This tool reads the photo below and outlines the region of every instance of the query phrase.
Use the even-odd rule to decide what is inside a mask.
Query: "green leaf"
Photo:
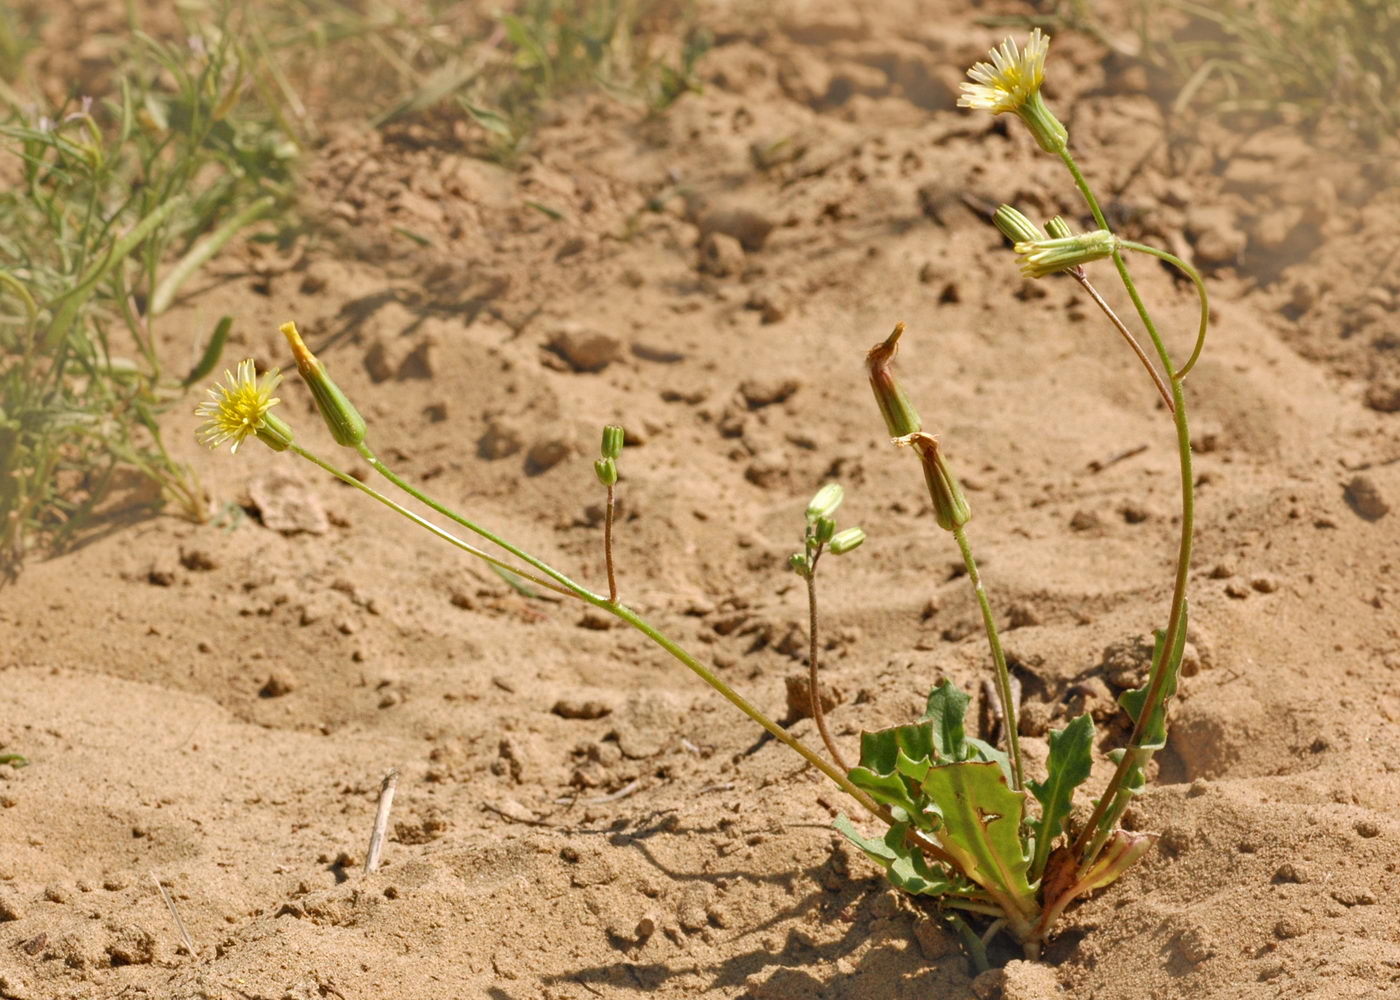
[[[897,820],[904,822],[914,822],[922,828],[928,828],[930,824],[922,804],[915,799],[908,782],[898,774],[881,774],[864,767],[859,766],[851,769],[848,776],[852,783],[869,793],[876,801],[891,807]]]
[[[908,845],[904,839],[908,824],[898,823],[891,826],[882,839],[866,838],[859,833],[844,814],[838,816],[833,824],[837,830],[884,870],[889,881],[897,888],[914,895],[942,895],[956,888],[955,883],[945,874],[929,865],[922,853]]]
[[[1074,790],[1088,778],[1091,769],[1094,729],[1091,716],[1087,713],[1074,720],[1062,730],[1052,730],[1050,734],[1046,781],[1028,781],[1027,786],[1041,805],[1041,819],[1031,824],[1037,833],[1030,873],[1032,880],[1039,877],[1048,858],[1051,844],[1063,828],[1063,823],[1072,808]]]
[[[1166,703],[1176,694],[1180,666],[1186,639],[1188,619],[1188,608],[1183,606],[1180,625],[1167,661],[1161,668],[1166,671],[1156,704],[1148,708],[1145,704],[1151,677],[1157,673],[1164,653],[1165,631],[1156,630],[1152,669],[1148,684],[1141,688],[1122,692],[1118,702],[1136,725],[1145,708],[1150,714],[1142,732],[1141,746],[1159,750],[1166,744]]]
[[[934,740],[929,722],[893,727],[872,732],[863,732],[861,736],[860,766],[880,774],[896,774],[898,754],[902,751],[912,760],[931,759],[934,747]]]
[[[938,761],[960,761],[966,759],[968,755],[965,737],[964,719],[971,698],[949,680],[945,680],[930,693],[923,718],[932,725],[932,737]]]
[[[1029,916],[1037,906],[1028,878],[1029,861],[1020,834],[1026,793],[1012,791],[997,764],[988,762],[963,762],[930,767],[921,786],[944,820],[938,834],[939,842],[969,878],[984,888],[1006,896]]]

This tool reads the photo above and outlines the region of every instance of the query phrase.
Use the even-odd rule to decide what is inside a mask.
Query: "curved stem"
[[[1179,457],[1182,505],[1181,530],[1172,600],[1164,639],[1164,653],[1149,677],[1144,705],[1128,741],[1129,747],[1138,747],[1144,729],[1162,695],[1168,672],[1170,655],[1183,624],[1193,533],[1194,511],[1194,482],[1187,411],[1180,375],[1174,371],[1168,351],[1129,273],[1120,251],[1115,250],[1112,257],[1119,275],[1170,379]],[[1107,815],[1111,805],[1117,813],[1123,808],[1118,793],[1132,766],[1134,755],[1125,752],[1085,826],[1070,849],[1076,855],[1080,855],[1079,872],[1083,872],[1091,864],[1105,839],[1097,836],[1100,825],[1111,826],[1117,817]],[[1101,228],[1108,228],[1104,215],[1086,180],[1069,152],[1065,150],[1060,155]]]
[[[1193,350],[1187,362],[1171,376],[1178,381],[1183,380],[1199,359],[1205,343],[1209,322],[1209,307],[1207,291],[1202,278],[1197,270],[1180,258],[1170,253],[1151,246],[1131,241],[1121,241],[1120,245],[1124,248],[1150,254],[1175,266],[1190,278],[1195,286],[1200,301],[1201,313],[1198,334]]]
[[[460,539],[438,526],[414,513],[378,491],[293,442],[289,449],[344,482],[353,486],[431,533],[464,551],[543,587],[570,597],[580,596],[554,582],[524,571]]]
[[[819,545],[813,552],[805,578],[807,589],[809,613],[809,693],[812,715],[824,744],[833,761],[844,772],[849,772],[850,768],[841,755],[829,730],[821,702],[818,672],[819,661],[818,615],[815,579],[817,563],[823,549]]]
[[[1013,790],[1023,788],[1023,770],[1019,742],[1017,715],[1011,688],[1009,672],[999,638],[991,606],[985,591],[963,526],[954,526],[952,531],[960,550],[980,608],[993,659],[998,697],[1001,704],[1007,746],[1012,765]]]

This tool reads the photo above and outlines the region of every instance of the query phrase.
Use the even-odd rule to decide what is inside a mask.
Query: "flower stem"
[[[1174,413],[1175,407],[1169,390],[1156,369],[1135,337],[1085,275],[1082,268],[1076,268],[1069,272],[1101,310],[1122,336],[1148,372],[1166,405],[1169,413]]]
[[[817,564],[823,548],[818,545],[811,557],[805,580],[807,588],[809,615],[809,693],[812,715],[824,744],[833,761],[844,772],[849,772],[850,768],[839,751],[829,730],[821,702],[819,680],[819,642],[818,631],[819,621],[815,581]]]
[[[396,485],[437,512],[489,540],[525,561],[585,601],[617,617],[642,633],[671,655],[778,740],[799,754],[865,808],[888,823],[894,822],[891,815],[840,771],[800,740],[790,734],[680,646],[629,608],[583,587],[559,571],[450,509],[410,485],[381,462],[364,444],[357,447],[364,458],[379,472]],[[292,446],[297,452],[333,474],[364,488],[373,495],[373,491],[296,446]],[[434,526],[383,497],[385,502],[424,527],[434,530]],[[439,528],[434,533],[445,535]]]
[[[1128,740],[1129,747],[1139,747],[1146,726],[1163,694],[1171,659],[1170,653],[1183,626],[1193,535],[1194,513],[1194,482],[1187,411],[1180,374],[1174,370],[1168,351],[1129,273],[1120,251],[1116,250],[1112,256],[1117,271],[1150,337],[1169,379],[1174,408],[1173,416],[1177,437],[1181,486],[1181,529],[1174,586],[1168,621],[1163,640],[1164,655],[1155,663],[1148,680],[1145,702]],[[1110,806],[1118,814],[1125,805],[1118,793],[1133,765],[1134,754],[1125,753],[1071,849],[1080,858],[1079,869],[1081,875],[1092,863],[1106,838],[1095,836],[1100,826],[1112,826],[1118,815],[1107,816]],[[1098,202],[1071,154],[1065,149],[1061,157],[1101,228],[1109,227]],[[1203,326],[1192,361],[1198,356],[1204,339]],[[1208,309],[1203,308],[1203,323],[1208,320]]]
[[[1023,788],[1023,769],[1019,743],[1017,712],[1012,693],[1009,671],[999,637],[990,603],[982,584],[979,572],[963,527],[958,524],[951,530],[961,552],[966,569],[980,607],[993,659],[997,692],[1001,707],[1008,751],[1012,764],[1013,790]]]
[[[293,442],[288,446],[290,450],[321,468],[342,481],[353,486],[431,533],[464,551],[543,587],[570,597],[580,596],[552,581],[532,574],[508,563],[458,538],[440,527],[410,511],[388,497]]]
[[[615,514],[615,485],[609,484],[606,488],[607,492],[604,531],[604,542],[606,569],[609,592],[609,600],[612,604],[618,601],[618,591],[614,566],[613,547],[613,529]]]

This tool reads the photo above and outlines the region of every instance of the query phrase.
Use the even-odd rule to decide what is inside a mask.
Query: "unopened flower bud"
[[[828,517],[820,517],[814,523],[812,529],[812,539],[817,544],[824,544],[830,541],[835,533],[835,521]]]
[[[898,349],[898,342],[906,327],[902,323],[897,323],[891,335],[868,352],[867,365],[870,383],[890,436],[900,438],[918,432],[922,426],[919,415],[893,375],[893,361]]]
[[[866,537],[864,530],[858,527],[844,529],[836,534],[831,538],[828,547],[829,551],[836,555],[841,555],[858,547],[865,541]]]
[[[924,471],[937,523],[946,530],[952,531],[970,521],[970,510],[956,478],[943,459],[937,440],[930,435],[918,434],[910,442],[918,452]]]
[[[806,510],[806,518],[809,523],[814,523],[823,518],[829,518],[837,509],[844,500],[844,489],[838,483],[828,483],[817,492],[809,503]]]
[[[305,345],[294,323],[289,321],[279,328],[289,342],[300,374],[310,389],[319,411],[337,443],[349,447],[357,446],[363,441],[366,431],[366,421],[327,373],[325,367]]]
[[[1056,238],[1023,242],[1015,244],[1015,251],[1023,256],[1021,263],[1022,274],[1035,279],[1111,256],[1118,247],[1118,238],[1109,230],[1097,230],[1092,232]]]
[[[789,556],[788,565],[794,572],[800,576],[804,576],[808,575],[810,568],[809,560],[805,554],[801,553],[794,553]]]
[[[601,453],[605,459],[615,459],[619,457],[623,449],[625,437],[624,428],[618,425],[608,425],[603,428],[602,434]]]
[[[1028,217],[1010,205],[1003,204],[995,212],[993,218],[994,223],[1004,236],[1014,244],[1043,239],[1046,235]]]
[[[1068,224],[1062,217],[1057,215],[1048,222],[1046,226],[1047,233],[1051,238],[1060,239],[1068,238],[1072,236],[1072,231]]]
[[[605,486],[614,486],[618,479],[617,467],[612,457],[596,459],[594,465],[595,473],[600,483]]]

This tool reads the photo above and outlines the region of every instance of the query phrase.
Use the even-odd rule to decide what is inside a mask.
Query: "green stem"
[[[1013,788],[1018,790],[1023,787],[1023,770],[1019,741],[1017,717],[1006,660],[1001,646],[990,603],[982,584],[978,569],[963,527],[958,525],[951,529],[960,550],[972,585],[979,604],[994,663],[997,692],[1001,705],[1005,735],[1012,766]]]
[[[288,449],[306,459],[342,481],[358,489],[431,533],[464,551],[494,565],[530,580],[539,585],[568,596],[575,596],[572,592],[550,581],[521,570],[460,539],[429,521],[415,514],[388,497],[293,442]]]
[[[1209,323],[1209,307],[1207,291],[1202,278],[1197,270],[1180,258],[1170,253],[1148,245],[1126,240],[1119,244],[1124,248],[1153,255],[1175,266],[1192,280],[1198,294],[1201,311],[1198,335],[1192,352],[1187,362],[1171,376],[1176,380],[1181,381],[1195,365],[1203,351]]]
[[[865,808],[889,823],[893,817],[844,774],[801,741],[790,734],[685,650],[629,608],[590,591],[547,564],[441,504],[405,482],[380,461],[364,444],[357,449],[374,468],[396,485],[432,509],[503,548],[561,584],[580,598],[628,623],[671,655],[778,740],[796,752]],[[335,470],[293,445],[294,450],[336,475]],[[410,518],[425,526],[431,524],[405,511]]]
[[[1145,727],[1162,695],[1168,672],[1170,656],[1183,622],[1193,536],[1194,512],[1194,481],[1187,411],[1180,375],[1174,369],[1167,349],[1129,273],[1120,251],[1115,250],[1112,256],[1117,271],[1152,341],[1169,379],[1174,406],[1173,418],[1177,434],[1182,499],[1181,530],[1174,586],[1168,622],[1163,641],[1165,653],[1158,661],[1149,677],[1144,705],[1128,741],[1129,748],[1139,746]],[[1118,793],[1132,766],[1133,754],[1125,753],[1071,850],[1082,855],[1079,867],[1080,874],[1092,864],[1105,839],[1096,835],[1101,825],[1110,827],[1118,816],[1105,816],[1112,805],[1115,813],[1122,813]],[[1066,149],[1060,154],[1100,228],[1109,228],[1098,202],[1071,154]]]

